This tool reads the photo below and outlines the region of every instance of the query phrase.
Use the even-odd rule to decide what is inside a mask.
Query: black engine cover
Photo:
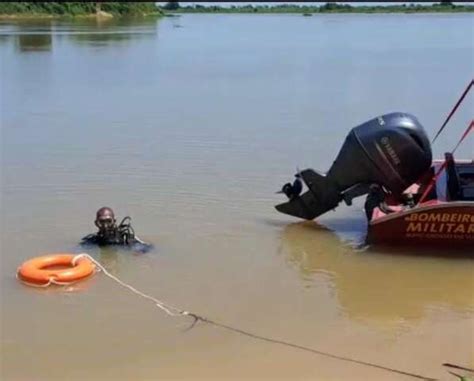
[[[358,195],[364,194],[369,185],[375,183],[381,185],[389,192],[396,195],[400,194],[409,186],[415,182],[430,168],[432,161],[432,154],[429,140],[423,128],[415,116],[406,113],[396,112],[377,117],[352,129],[348,135],[335,161],[325,176],[321,175],[310,169],[302,171],[301,176],[310,190],[300,196],[291,197],[290,201],[276,206],[280,212],[307,219],[312,219],[337,206],[344,196],[344,192],[351,188],[358,187]]]
[[[358,183],[378,183],[394,194],[400,193],[417,180],[430,166],[432,162],[432,155],[429,140],[417,118],[409,114],[401,113],[390,113],[373,119],[352,129],[345,141],[338,156],[325,177],[337,183],[337,188],[342,191]]]

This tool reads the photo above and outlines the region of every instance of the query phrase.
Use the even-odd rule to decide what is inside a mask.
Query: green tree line
[[[19,15],[23,14],[34,15],[72,15],[70,16],[94,14],[99,10],[115,15],[136,15],[159,14],[161,11],[154,2],[64,2],[0,2],[0,14],[9,15]]]
[[[163,6],[163,10],[172,12],[193,13],[301,13],[305,14],[316,13],[368,13],[413,12],[459,12],[474,11],[474,6],[456,5],[450,1],[442,0],[441,2],[430,5],[408,3],[402,3],[394,5],[382,5],[354,6],[349,4],[331,3],[327,3],[321,6],[313,5],[281,4],[277,5],[247,5],[243,6],[233,5],[229,7],[223,7],[217,4],[216,5],[206,6],[200,4],[188,5],[182,5],[176,1],[172,1]]]

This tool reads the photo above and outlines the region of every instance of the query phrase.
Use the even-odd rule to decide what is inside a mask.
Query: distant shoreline
[[[93,13],[91,8],[81,9],[82,13],[55,13],[48,9],[36,9],[32,12],[14,9],[1,9],[6,13],[0,13],[0,20],[23,20],[46,19],[98,19],[103,20],[115,18],[138,17],[175,17],[182,14],[299,14],[303,16],[308,16],[332,14],[419,14],[474,13],[474,5],[460,5],[436,3],[432,5],[418,5],[412,4],[353,6],[349,4],[328,3],[320,6],[285,4],[277,5],[252,5],[223,7],[219,5],[205,6],[198,4],[191,6],[182,6],[172,9],[164,7],[152,9],[144,9],[140,12],[134,13],[116,13],[114,9],[105,11],[99,8]]]
[[[7,20],[40,19],[98,19],[102,20],[116,18],[133,17],[164,16],[163,11],[152,2],[53,2],[0,2],[0,19]]]
[[[365,11],[335,11],[313,12],[291,11],[262,11],[254,12],[232,11],[196,11],[192,10],[168,12],[164,14],[159,13],[142,15],[114,15],[110,14],[106,15],[89,14],[79,15],[66,15],[44,14],[0,14],[0,21],[13,20],[44,20],[48,19],[53,20],[59,19],[63,20],[72,19],[98,19],[102,20],[111,19],[120,19],[134,17],[142,18],[147,17],[175,17],[183,14],[232,14],[255,15],[255,14],[266,15],[278,14],[282,15],[286,14],[308,16],[343,14],[431,14],[451,14],[474,13],[474,6],[469,6],[469,10],[435,11],[430,10],[416,11],[403,10],[395,11],[373,11],[369,10]]]
[[[166,15],[159,13],[155,13],[139,15],[114,15],[106,12],[102,12],[101,14],[91,13],[93,14],[67,15],[48,14],[40,13],[34,13],[28,14],[24,13],[18,14],[0,14],[0,20],[17,20],[54,19],[98,19],[102,20],[111,19],[136,18],[153,17],[162,17]]]
[[[329,3],[320,6],[302,5],[295,5],[290,3],[288,4],[274,5],[270,6],[266,5],[252,5],[223,7],[218,5],[212,6],[204,6],[197,4],[193,6],[181,6],[175,9],[162,8],[168,14],[204,13],[205,14],[217,13],[221,14],[225,13],[236,14],[301,14],[304,16],[310,16],[318,14],[329,14],[342,13],[346,14],[355,13],[369,14],[390,13],[404,13],[408,14],[415,13],[469,13],[474,12],[474,5],[460,5],[436,3],[432,5],[426,5],[404,4],[376,6],[372,5],[362,6],[353,6],[349,4]]]
[[[37,14],[34,13],[30,14],[0,14],[0,20],[7,20],[26,19],[65,19],[72,18],[76,19],[83,18],[97,18],[102,19],[115,18],[117,17],[110,14],[105,15],[95,14],[73,15],[67,15],[45,14]]]
[[[263,11],[231,11],[223,10],[215,11],[183,10],[168,12],[164,15],[197,14],[300,14],[306,16],[336,14],[441,14],[464,13],[474,13],[474,6],[468,6],[469,9],[455,10],[413,10],[405,9],[407,10],[379,10],[335,11]]]

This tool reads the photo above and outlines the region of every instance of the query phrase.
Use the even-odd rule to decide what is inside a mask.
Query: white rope
[[[185,316],[190,315],[188,311],[181,310],[173,306],[171,306],[157,299],[138,290],[132,286],[124,282],[106,270],[102,264],[101,264],[87,253],[82,253],[77,255],[73,258],[72,263],[75,266],[77,260],[81,258],[86,258],[93,262],[98,270],[102,271],[104,274],[122,286],[128,289],[134,293],[146,299],[150,300],[154,302],[156,306],[171,316]]]
[[[344,361],[355,363],[409,376],[420,379],[432,381],[437,381],[437,379],[425,377],[420,375],[399,370],[372,363],[337,355],[277,339],[269,337],[261,336],[245,330],[217,322],[184,310],[168,305],[161,301],[136,289],[132,286],[122,281],[110,273],[96,260],[87,253],[82,253],[73,257],[71,265],[75,266],[77,261],[82,258],[86,258],[96,265],[96,271],[101,271],[107,276],[122,286],[128,289],[134,293],[146,299],[153,301],[156,306],[171,316],[190,316],[195,319],[190,328],[192,328],[198,321],[202,321],[212,325],[226,329],[255,339],[298,349],[320,355],[322,355]],[[58,284],[66,284],[57,282],[52,277],[46,285],[37,285],[22,281],[29,285],[39,287],[48,287],[51,283]],[[17,278],[21,280],[18,276],[17,271]]]

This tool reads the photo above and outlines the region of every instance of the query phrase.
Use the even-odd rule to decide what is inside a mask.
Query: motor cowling
[[[354,189],[359,189],[354,195],[359,196],[367,193],[370,184],[378,184],[394,195],[399,195],[409,186],[415,182],[430,168],[432,161],[432,154],[429,140],[422,126],[415,116],[406,113],[395,112],[374,118],[352,129],[348,135],[339,153],[330,169],[324,176],[310,169],[303,170],[299,175],[305,182],[309,190],[300,196],[292,197],[290,201],[276,206],[277,210],[284,213],[307,219],[312,219],[337,206],[346,193]]]

